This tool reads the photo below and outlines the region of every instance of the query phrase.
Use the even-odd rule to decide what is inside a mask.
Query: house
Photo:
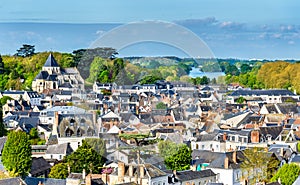
[[[109,83],[106,83],[102,84],[98,82],[94,82],[93,87],[93,92],[100,94],[104,92],[101,92],[104,90],[111,91],[113,87],[113,84]]]
[[[63,158],[64,157],[72,153],[73,151],[73,150],[70,145],[69,143],[64,143],[62,144],[48,145],[45,155],[45,159],[51,159],[62,160]]]
[[[299,100],[299,97],[295,94],[288,90],[281,89],[275,90],[277,89],[271,90],[246,90],[240,89],[235,91],[234,91],[229,95],[228,96],[226,103],[233,104],[235,99],[241,96],[244,97],[259,97],[266,103],[280,103],[284,102],[282,100],[283,97],[289,97]]]
[[[58,64],[52,54],[50,54],[47,59],[42,69],[32,82],[32,87],[33,91],[38,91],[36,92],[41,93],[46,89],[64,89],[68,87],[67,89],[75,92],[80,91],[84,91],[84,81],[79,72],[76,68],[68,68],[62,69]]]
[[[211,169],[215,174],[219,174],[218,178],[216,180],[217,182],[221,182],[225,184],[236,185],[237,185],[241,184],[241,180],[242,172],[241,166],[244,156],[242,152],[240,151],[227,152],[223,153],[207,151],[197,150],[193,150],[192,154],[193,164],[193,168],[198,170],[201,171],[204,169]]]

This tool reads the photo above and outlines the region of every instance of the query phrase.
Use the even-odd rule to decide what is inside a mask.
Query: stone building
[[[36,92],[41,93],[46,89],[54,89],[67,90],[71,90],[75,92],[73,93],[79,93],[76,91],[84,91],[84,80],[81,76],[79,72],[76,68],[64,68],[64,69],[59,66],[52,54],[50,54],[47,59],[39,74],[36,76],[32,83],[32,87],[33,91],[38,91]]]

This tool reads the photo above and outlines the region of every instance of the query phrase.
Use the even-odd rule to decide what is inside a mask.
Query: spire
[[[59,66],[52,54],[50,52],[50,54],[47,59],[44,65],[44,67],[59,67]]]

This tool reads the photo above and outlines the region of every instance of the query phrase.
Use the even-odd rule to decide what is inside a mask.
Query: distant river
[[[201,77],[206,76],[211,79],[216,78],[216,79],[220,76],[225,76],[225,73],[223,72],[203,72],[198,69],[200,68],[197,68],[193,67],[189,74],[189,76],[193,78],[197,77]]]

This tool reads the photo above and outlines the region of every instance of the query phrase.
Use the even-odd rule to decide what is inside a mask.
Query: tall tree
[[[34,54],[35,50],[34,45],[24,44],[23,45],[20,49],[18,49],[16,54],[14,55],[24,57],[32,56]]]
[[[0,56],[0,74],[3,74],[4,72],[4,63],[3,63],[1,55]]]
[[[290,163],[292,164],[284,164],[277,172],[272,178],[271,181],[274,182],[278,181],[280,178],[281,184],[286,185],[292,185],[294,182],[298,177],[300,173],[300,167],[296,164]]]
[[[11,176],[19,176],[19,175],[23,176],[27,175],[31,168],[31,146],[26,133],[21,131],[13,131],[8,134],[8,137],[3,149],[2,157],[3,165],[4,165],[6,170],[9,171]]]

